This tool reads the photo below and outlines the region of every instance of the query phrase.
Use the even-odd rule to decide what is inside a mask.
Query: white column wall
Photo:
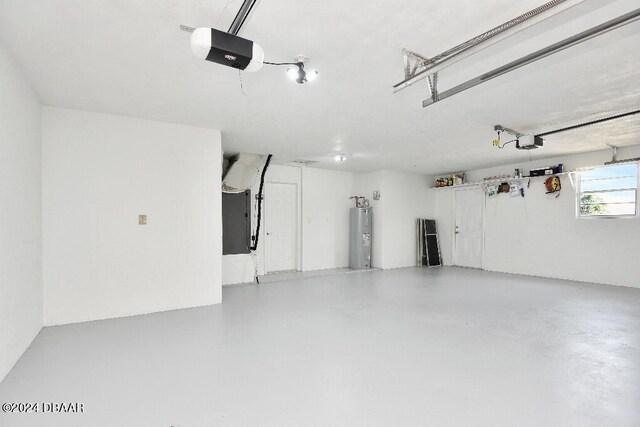
[[[45,324],[52,325],[123,316],[211,304],[221,303],[221,257],[222,235],[221,206],[221,137],[219,131],[82,111],[45,107],[43,113],[43,198],[44,314]],[[147,214],[147,225],[138,225],[138,214]]]
[[[41,130],[40,125],[41,109],[39,101],[19,67],[4,47],[0,45],[0,279],[0,382],[4,378],[41,329],[42,325],[42,263]]]

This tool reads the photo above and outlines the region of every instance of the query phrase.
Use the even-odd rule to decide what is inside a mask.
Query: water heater
[[[371,268],[371,263],[372,224],[372,207],[355,207],[350,209],[350,247],[349,264],[350,268],[356,269]]]

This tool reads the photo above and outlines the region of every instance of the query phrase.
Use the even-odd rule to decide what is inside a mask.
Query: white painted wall
[[[434,213],[434,194],[429,191],[433,177],[420,174],[389,171],[379,171],[368,173],[355,173],[306,167],[302,168],[289,166],[271,165],[266,176],[266,182],[286,182],[299,184],[301,204],[301,233],[300,270],[304,271],[348,267],[349,239],[349,209],[355,205],[348,197],[359,195],[369,198],[374,213],[373,222],[372,266],[378,268],[396,268],[416,265],[416,248],[415,219],[420,218],[431,218]],[[228,255],[223,257],[224,284],[253,282],[255,271],[254,256],[257,262],[259,275],[265,274],[262,244],[254,255]],[[372,195],[375,189],[382,193],[380,201],[374,201]],[[253,194],[257,194],[258,184],[252,187]],[[255,204],[254,217],[253,229],[255,229]],[[264,242],[264,234],[259,241]]]
[[[0,45],[0,280],[0,382],[4,378],[41,329],[42,325],[42,274],[41,243],[42,239],[41,178],[41,142],[40,121],[41,109],[39,101],[17,65],[2,45]]]
[[[43,110],[43,239],[44,321],[46,326],[219,303],[221,299],[221,148],[219,131],[95,113],[47,107]],[[139,213],[148,215],[148,224],[142,226],[137,223]]]
[[[640,287],[640,267],[637,262],[637,255],[640,248],[640,219],[576,219],[576,196],[567,177],[562,180],[562,190],[559,198],[546,195],[542,179],[533,179],[525,198],[503,195],[486,200],[485,225],[484,268],[488,270],[625,286]],[[601,151],[467,172],[468,181],[479,181],[485,177],[512,173],[515,167],[527,171],[532,168],[563,163],[567,170],[599,165],[611,159],[611,150]],[[453,240],[453,189],[432,189],[436,202],[436,216],[440,230],[440,238],[444,261],[448,265],[452,264]],[[619,149],[619,159],[640,157],[640,145]]]
[[[296,184],[298,189],[298,208],[299,212],[298,233],[298,271],[308,271],[344,267],[348,266],[348,210],[351,205],[350,200],[353,176],[352,172],[347,172],[271,164],[265,177],[265,181]],[[264,252],[265,224],[263,220],[257,251],[251,255],[223,255],[223,284],[247,283],[254,280],[256,261],[258,275],[265,275]],[[252,198],[252,231],[256,226],[257,203]],[[251,188],[253,198],[259,191],[259,180]]]
[[[303,228],[302,251],[302,271],[349,267],[349,210],[355,203],[349,199],[352,195],[352,189],[353,173],[313,168],[302,168],[302,220]]]
[[[432,183],[432,177],[420,174],[384,170],[357,176],[353,192],[369,198],[374,212],[373,220],[374,228],[372,260],[372,266],[386,269],[412,266],[416,265],[416,218],[430,218],[434,215],[433,204],[433,194],[428,190]],[[381,192],[380,200],[376,201],[372,200],[372,194],[375,189]]]
[[[384,211],[383,237],[384,243],[383,250],[383,262],[382,267],[386,269],[412,266],[416,265],[417,244],[416,239],[416,218],[431,218],[433,214],[433,201],[428,190],[432,183],[432,177],[420,174],[384,171],[383,176],[383,186],[384,192],[381,198],[381,204]]]

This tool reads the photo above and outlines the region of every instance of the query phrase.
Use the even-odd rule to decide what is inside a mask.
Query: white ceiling
[[[544,144],[559,145],[568,145],[582,151],[589,151],[595,141],[600,141],[600,148],[604,148],[606,143],[618,147],[638,144],[640,141],[640,114],[633,115],[617,118],[603,122],[591,124],[587,126],[570,129],[544,136]]]
[[[371,0],[306,2],[291,0],[260,0],[240,35],[263,45],[267,61],[288,61],[301,52],[310,58],[308,68],[320,71],[318,81],[300,86],[287,79],[283,68],[266,66],[257,73],[242,73],[245,96],[241,91],[238,71],[196,59],[189,51],[189,34],[179,30],[179,25],[213,26],[226,31],[242,0],[29,0],[0,0],[0,40],[11,50],[45,104],[221,129],[225,150],[275,154],[281,161],[299,159],[320,161],[319,166],[359,171],[390,169],[432,173],[471,169],[522,160],[530,154],[513,149],[497,150],[491,146],[495,123],[528,132],[547,130],[564,123],[610,111],[636,108],[640,101],[640,21],[546,58],[424,109],[420,106],[427,93],[425,81],[394,95],[391,86],[404,78],[400,50],[405,47],[431,57],[541,4],[546,0],[443,1],[439,0]],[[637,0],[587,1],[441,72],[439,81],[443,90],[542,47],[636,8]],[[576,141],[556,140],[531,153],[535,158],[605,148],[607,136]],[[617,145],[640,143],[637,125]],[[335,165],[333,155],[338,151],[348,154],[348,161]]]

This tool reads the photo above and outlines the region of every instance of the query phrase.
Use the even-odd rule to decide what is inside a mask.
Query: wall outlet
[[[146,225],[147,223],[147,215],[139,215],[138,218],[138,224],[141,225]]]

